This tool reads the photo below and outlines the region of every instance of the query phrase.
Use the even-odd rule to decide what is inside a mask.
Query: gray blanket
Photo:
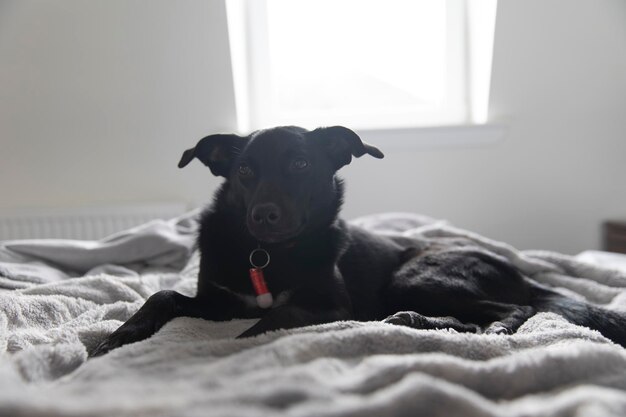
[[[573,325],[554,314],[540,313],[531,318],[513,336],[461,334],[450,331],[416,330],[379,323],[340,322],[286,331],[279,331],[240,341],[233,337],[255,322],[241,320],[223,323],[186,318],[174,319],[150,339],[122,347],[103,357],[87,361],[86,349],[96,344],[134,313],[151,293],[168,287],[190,295],[194,293],[199,258],[193,252],[193,215],[167,222],[155,222],[98,242],[42,241],[1,242],[0,248],[0,329],[0,415],[15,416],[71,415],[76,416],[279,416],[380,416],[384,415],[507,416],[626,416],[626,352],[594,331]],[[502,255],[531,278],[615,310],[626,310],[626,273],[594,266],[557,253],[518,251],[508,245],[421,216],[384,215],[358,219],[357,223],[382,233],[405,233],[425,244],[433,240],[463,237]]]

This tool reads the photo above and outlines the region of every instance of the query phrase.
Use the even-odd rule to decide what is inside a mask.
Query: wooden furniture
[[[613,252],[626,253],[626,220],[611,220],[603,222],[603,250]]]

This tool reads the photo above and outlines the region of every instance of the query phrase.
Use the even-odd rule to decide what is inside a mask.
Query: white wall
[[[202,179],[206,172],[180,172],[177,167],[180,153],[205,134],[219,130],[230,131],[235,123],[234,103],[224,6],[222,0],[142,0],[138,1],[116,0],[82,1],[2,0],[0,4],[0,201],[0,207],[28,207],[69,206],[131,202],[193,200],[196,192],[210,193]]]
[[[180,171],[175,167],[180,153],[206,133],[231,130],[235,121],[223,3],[219,0],[170,2],[165,0],[83,2],[79,0],[56,2],[8,0],[0,1],[0,208],[36,206],[43,207],[181,199],[195,205],[207,199],[218,182],[198,163]],[[599,224],[603,218],[626,216],[626,2],[621,0],[501,0],[498,8],[490,114],[491,121],[506,123],[510,129],[504,141],[495,146],[411,151],[390,150],[383,161],[362,159],[343,170],[349,186],[345,211],[346,217],[378,211],[414,211],[449,219],[456,224],[524,248],[550,249],[571,253],[599,246]]]
[[[350,214],[398,209],[415,211],[446,218],[456,224],[508,242],[521,248],[551,249],[571,253],[599,246],[601,220],[611,217],[626,218],[626,3],[622,0],[531,0],[517,1],[501,0],[498,5],[490,111],[490,120],[508,124],[509,132],[504,141],[495,147],[391,154],[383,161],[356,165],[346,172],[350,194],[345,207]],[[385,171],[385,178],[358,181],[369,173]],[[383,190],[384,195],[372,195],[371,189]],[[402,197],[399,188],[411,190]],[[402,186],[388,187],[393,180]]]

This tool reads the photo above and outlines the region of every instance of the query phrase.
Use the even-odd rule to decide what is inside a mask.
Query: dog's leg
[[[273,330],[294,328],[317,324],[327,323],[340,320],[347,320],[352,318],[352,308],[349,300],[340,286],[331,286],[328,291],[322,291],[318,288],[301,289],[293,293],[285,304],[270,310],[253,326],[241,334],[238,338],[251,337]],[[338,277],[336,282],[341,282]]]
[[[479,311],[470,315],[481,323],[488,323],[484,329],[484,333],[489,334],[512,334],[529,318],[534,315],[536,311],[532,307],[488,301],[479,301],[470,310]],[[412,311],[403,311],[387,317],[383,322],[419,329],[440,329],[449,328],[461,332],[472,332],[476,333],[481,332],[481,327],[475,324],[469,323],[464,323],[453,317],[428,317]]]
[[[390,316],[383,320],[384,323],[406,326],[417,329],[452,329],[461,332],[467,332],[476,333],[480,331],[480,327],[474,324],[468,323],[464,323],[453,317],[428,317],[412,311],[401,311]]]
[[[182,316],[215,320],[226,320],[246,316],[246,309],[242,301],[225,291],[218,292],[217,294],[212,292],[207,296],[191,298],[174,291],[164,290],[153,294],[139,310],[127,321],[102,342],[89,352],[90,357],[100,356],[114,349],[123,345],[143,340],[153,335],[166,323],[174,318]]]
[[[486,322],[490,322],[488,326],[485,328],[484,333],[489,334],[512,334],[528,319],[536,313],[535,309],[529,306],[525,306],[487,301],[482,301],[478,303]]]
[[[237,337],[239,338],[252,337],[269,331],[281,329],[288,329],[317,324],[327,323],[340,320],[346,320],[350,318],[350,314],[347,309],[337,308],[324,311],[311,311],[299,306],[291,305],[286,305],[270,310],[262,319],[253,326]]]
[[[166,323],[172,319],[179,316],[188,315],[195,317],[200,316],[202,309],[198,308],[199,300],[194,298],[187,297],[174,291],[159,291],[151,296],[141,308],[126,322],[92,350],[90,351],[89,356],[92,357],[103,355],[111,350],[123,345],[143,340],[151,336],[157,331]]]

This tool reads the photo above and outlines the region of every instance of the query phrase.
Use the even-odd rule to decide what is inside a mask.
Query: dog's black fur
[[[122,345],[148,338],[173,317],[186,316],[215,320],[259,317],[259,321],[239,337],[254,336],[268,331],[348,319],[377,320],[419,328],[452,328],[460,331],[498,333],[511,333],[538,310],[558,312],[575,323],[592,327],[618,343],[625,345],[624,319],[619,315],[584,302],[571,299],[525,278],[503,258],[462,242],[420,248],[410,239],[373,234],[338,219],[344,187],[335,174],[338,169],[365,154],[382,159],[380,150],[364,143],[352,130],[336,126],[309,131],[296,127],[281,127],[256,132],[246,137],[234,135],[211,135],[200,140],[196,146],[184,152],[178,167],[183,167],[196,158],[209,167],[212,174],[227,178],[215,195],[213,204],[201,214],[198,243],[201,256],[197,295],[191,298],[172,291],[161,291],[151,296],[140,310],[90,353],[94,357]],[[264,309],[255,304],[249,273],[251,251],[260,246],[269,252],[272,261],[264,270],[268,286],[276,301],[272,308]]]

